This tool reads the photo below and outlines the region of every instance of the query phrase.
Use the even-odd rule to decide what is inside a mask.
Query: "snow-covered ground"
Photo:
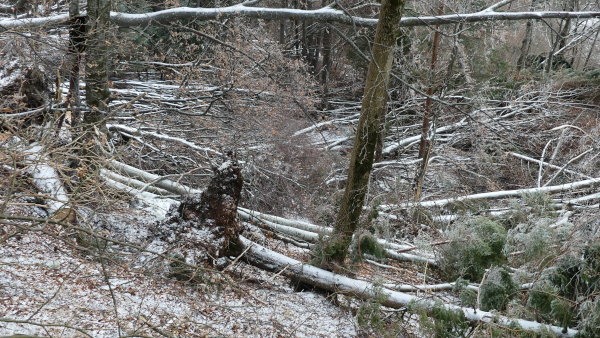
[[[356,335],[356,323],[352,314],[333,304],[324,296],[310,292],[293,292],[287,279],[263,271],[243,263],[238,263],[224,274],[211,273],[201,277],[202,282],[193,285],[166,278],[164,273],[149,268],[153,264],[139,265],[143,259],[138,252],[118,251],[113,246],[106,250],[102,259],[95,255],[86,256],[74,247],[76,240],[68,240],[64,230],[55,225],[48,225],[43,233],[33,231],[12,237],[0,246],[0,335],[26,334],[30,335],[70,337],[74,336],[113,337],[121,335],[168,336],[287,336],[325,336],[344,337]],[[142,231],[151,219],[146,215],[131,216],[132,209],[120,215],[113,215],[111,221],[127,221],[123,225]],[[138,230],[123,234],[127,237],[135,237]]]

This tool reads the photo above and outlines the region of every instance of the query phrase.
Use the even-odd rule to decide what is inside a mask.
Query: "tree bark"
[[[374,158],[375,147],[380,133],[388,99],[387,89],[391,71],[396,40],[400,31],[399,24],[404,6],[404,0],[384,0],[382,3],[372,51],[373,55],[369,65],[362,104],[362,109],[351,155],[348,177],[343,198],[339,210],[333,234],[323,248],[320,265],[327,267],[332,263],[343,264],[350,243],[354,232],[357,228],[367,189]]]
[[[103,120],[108,108],[109,93],[108,84],[108,36],[110,25],[110,16],[111,0],[88,0],[88,24],[86,66],[86,102],[90,110],[84,117],[84,123],[87,125],[96,125]]]
[[[79,93],[80,85],[79,76],[81,59],[85,49],[86,27],[85,17],[80,15],[79,3],[78,0],[71,0],[69,6],[70,27],[69,30],[69,45],[68,54],[73,64],[72,64],[69,76],[69,92],[67,98],[67,105],[71,107],[73,114],[72,119],[77,122],[79,122],[80,114],[79,116],[80,97]]]
[[[236,5],[227,7],[215,8],[188,8],[184,7],[164,10],[150,13],[137,14],[114,12],[110,15],[112,23],[122,28],[146,26],[156,24],[167,24],[179,20],[187,21],[194,20],[222,20],[239,17],[253,18],[267,20],[304,20],[336,23],[358,26],[374,26],[378,25],[378,19],[366,18],[348,15],[344,11],[327,8],[322,8],[314,10],[305,10],[281,8],[272,8],[250,7]],[[554,11],[528,12],[506,12],[485,11],[481,12],[450,14],[438,16],[405,17],[399,23],[399,27],[411,27],[435,25],[454,25],[460,23],[490,22],[495,21],[542,20],[555,18],[564,19],[569,18],[578,20],[594,18],[600,18],[600,11],[584,11],[576,12]],[[12,29],[43,27],[47,28],[59,25],[64,25],[69,18],[67,13],[58,15],[38,18],[8,19],[0,20],[0,32]]]

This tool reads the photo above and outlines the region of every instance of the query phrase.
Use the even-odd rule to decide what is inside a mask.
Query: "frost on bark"
[[[206,262],[210,264],[215,264],[218,258],[236,254],[239,248],[239,236],[240,228],[237,216],[237,208],[243,184],[243,179],[240,168],[234,158],[230,157],[219,167],[214,169],[214,175],[205,191],[200,194],[189,195],[183,199],[180,205],[169,212],[166,219],[153,230],[156,235],[168,243],[176,245],[174,253],[183,257],[188,263],[195,264]]]
[[[404,5],[404,0],[384,0],[381,6],[378,23],[372,50],[372,58],[369,65],[362,104],[362,109],[351,155],[348,177],[343,198],[341,202],[333,234],[328,242],[323,245],[320,265],[327,267],[332,262],[343,264],[353,233],[357,228],[365,197],[372,168],[377,140],[382,130],[382,125],[388,99],[387,90],[397,37],[400,33],[399,25]]]

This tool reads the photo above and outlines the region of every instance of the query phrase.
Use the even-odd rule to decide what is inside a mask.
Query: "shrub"
[[[429,337],[467,337],[471,327],[469,322],[462,311],[458,310],[451,310],[444,308],[440,302],[431,308],[427,309],[419,304],[411,303],[409,306],[409,311],[419,314],[419,321],[420,327],[424,334]]]
[[[581,320],[579,327],[580,328],[577,337],[600,337],[600,296],[597,296],[594,298],[586,301],[581,305],[579,313]]]
[[[528,223],[521,223],[509,231],[505,251],[507,255],[511,253],[519,253],[511,258],[511,263],[515,266],[526,264],[533,266],[545,266],[548,264],[540,264],[540,262],[548,261],[554,259],[560,252],[560,244],[564,237],[564,233],[559,229],[549,228],[550,220],[542,219],[536,219],[530,218]]]
[[[369,233],[365,232],[360,234],[356,237],[353,253],[353,260],[356,261],[362,258],[364,254],[368,254],[373,256],[376,258],[381,259],[385,257],[385,249],[378,243],[376,238]]]
[[[510,274],[506,269],[499,267],[494,267],[487,273],[487,278],[481,283],[480,292],[481,309],[485,311],[496,310],[505,310],[508,303],[514,296],[518,288],[514,282]]]
[[[506,242],[507,232],[500,224],[490,219],[481,217],[471,219],[464,223],[458,224],[448,235],[451,243],[443,247],[438,252],[439,258],[439,264],[442,271],[449,279],[453,280],[459,277],[465,278],[471,281],[480,281],[486,269],[493,265],[501,265],[507,260],[503,253],[503,248]]]

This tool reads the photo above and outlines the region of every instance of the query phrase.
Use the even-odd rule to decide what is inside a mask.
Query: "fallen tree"
[[[249,263],[264,269],[285,275],[296,280],[324,289],[362,299],[377,299],[382,305],[393,308],[414,308],[413,305],[419,308],[432,309],[436,306],[440,306],[447,310],[460,311],[467,320],[491,323],[502,326],[512,326],[516,324],[526,331],[545,332],[549,331],[559,336],[570,337],[576,335],[577,331],[571,328],[564,332],[562,328],[537,322],[502,316],[477,309],[467,308],[451,304],[440,303],[430,299],[392,290],[387,287],[398,287],[402,290],[411,291],[446,289],[450,287],[453,283],[448,283],[437,285],[420,285],[414,286],[389,284],[384,287],[366,281],[358,280],[324,270],[298,261],[270,250],[239,235],[239,245],[238,252],[243,252],[244,259]],[[239,207],[238,211],[239,215],[247,219],[258,219],[270,222],[272,226],[286,227],[295,231],[307,234],[311,239],[318,238],[318,234],[312,231],[327,229],[310,223],[291,220],[250,210]],[[127,171],[143,178],[157,180],[154,176],[141,170],[131,167]],[[188,250],[204,250],[197,246]],[[121,164],[115,167],[128,168]],[[185,259],[186,265],[192,262]],[[390,243],[392,247],[398,244]],[[185,191],[191,188],[185,187]],[[300,227],[309,230],[301,230]]]
[[[167,24],[181,20],[221,20],[240,17],[270,20],[302,20],[328,22],[335,22],[349,25],[364,26],[377,26],[377,19],[349,15],[347,11],[328,6],[319,9],[309,10],[284,8],[250,7],[243,3],[231,6],[216,8],[198,8],[180,7],[153,12],[136,14],[117,12],[111,12],[110,17],[112,23],[122,28],[133,27],[141,27],[154,24]],[[407,27],[441,25],[453,25],[461,23],[468,23],[498,21],[535,20],[554,19],[587,19],[600,18],[600,11],[581,11],[577,12],[563,11],[513,12],[496,12],[497,7],[471,13],[457,13],[434,16],[406,17],[401,19],[400,26]],[[60,14],[52,16],[36,18],[10,19],[0,20],[0,32],[13,29],[22,28],[49,27],[60,25],[68,25],[69,14]],[[87,15],[83,11],[81,15]]]
[[[305,283],[334,292],[362,299],[377,299],[382,305],[393,308],[406,308],[407,305],[412,304],[430,309],[437,305],[434,300],[427,299],[377,286],[368,282],[354,279],[303,263],[268,249],[241,236],[240,240],[244,248],[246,261],[267,270],[285,275]],[[516,322],[522,329],[537,332],[549,331],[561,337],[571,337],[577,334],[576,330],[568,329],[564,333],[562,328],[543,324],[537,322],[507,317],[477,309],[460,307],[456,305],[443,303],[441,306],[448,310],[463,312],[466,319],[473,321],[479,321],[487,323],[494,323],[504,326],[513,326]]]
[[[191,264],[199,264],[204,262],[213,265],[220,265],[220,258],[240,253],[239,233],[241,229],[237,217],[237,207],[243,184],[241,170],[234,158],[228,158],[218,168],[214,168],[214,174],[206,189],[200,194],[193,194],[184,196],[176,210],[171,210],[167,217],[152,229],[154,235],[167,242],[176,246],[170,252],[181,257]]]
[[[253,220],[264,223],[269,230],[279,232],[312,243],[317,243],[321,238],[325,238],[332,234],[332,229],[304,222],[287,220],[287,219],[271,215],[261,213],[243,208],[238,208],[238,212],[242,218],[249,221]],[[398,251],[405,251],[416,250],[417,248],[413,246],[401,245],[377,238],[375,238],[378,244],[382,246],[386,257],[401,261],[408,261],[416,263],[425,263],[436,266],[437,262],[431,257],[429,257],[425,254],[411,254],[403,252],[395,252]]]
[[[594,178],[586,180],[559,185],[543,187],[500,191],[475,194],[444,199],[428,201],[413,202],[398,204],[390,204],[378,206],[380,209],[385,211],[395,209],[407,209],[417,207],[444,207],[444,206],[456,203],[487,199],[495,199],[520,196],[524,194],[539,193],[547,193],[560,192],[589,187],[600,184],[600,178]]]
[[[39,196],[43,199],[46,206],[46,211],[51,218],[67,222],[74,222],[76,218],[76,214],[69,204],[69,198],[61,180],[58,172],[50,163],[50,159],[44,154],[45,148],[41,145],[36,143],[29,145],[24,145],[20,138],[14,136],[4,142],[0,146],[5,149],[11,149],[16,150],[23,154],[23,165],[25,165],[25,171],[31,178],[32,183],[40,193]],[[17,169],[10,167],[11,171]]]

